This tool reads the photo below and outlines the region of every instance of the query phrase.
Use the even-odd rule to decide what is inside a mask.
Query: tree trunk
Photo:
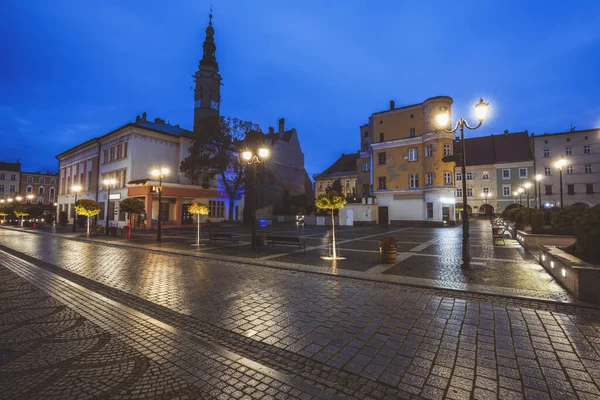
[[[89,238],[90,232],[90,218],[88,215],[87,230],[87,235]]]
[[[197,231],[197,245],[199,248],[200,244],[200,214],[196,214],[197,216],[197,226],[198,224]]]
[[[233,213],[234,207],[235,197],[235,193],[232,197],[231,193],[229,196],[229,217],[229,221],[234,221],[234,217]]]
[[[336,247],[335,232],[335,226],[334,211],[332,208],[331,212],[332,216],[332,237],[333,255],[333,259],[337,259]]]

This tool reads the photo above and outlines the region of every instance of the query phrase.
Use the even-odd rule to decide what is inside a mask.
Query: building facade
[[[361,151],[359,161],[359,168],[365,168],[360,163],[369,160],[370,183],[373,187],[373,194],[377,197],[378,209],[378,224],[413,221],[438,223],[455,221],[455,212],[454,163],[443,163],[442,158],[453,153],[454,133],[447,133],[437,127],[436,116],[441,112],[451,113],[452,97],[438,96],[426,100],[422,103],[396,108],[394,102],[390,101],[390,109],[370,115],[368,124],[361,127]],[[358,185],[367,185],[362,178]]]
[[[470,215],[478,216],[483,215],[489,216],[500,213],[512,205],[518,204],[521,199],[522,206],[526,205],[526,193],[518,197],[514,195],[519,188],[525,188],[527,183],[531,184],[529,191],[530,206],[535,205],[533,156],[530,139],[527,131],[510,133],[506,130],[503,134],[499,134],[465,139],[466,153],[466,166],[467,208]],[[461,165],[460,161],[455,168],[456,201],[460,209],[463,202]],[[461,153],[461,146],[460,141],[455,141],[454,145],[455,153]]]
[[[539,186],[541,190],[541,204],[545,207],[560,206],[560,174],[555,165],[559,159],[564,158],[566,163],[563,169],[563,197],[564,205],[584,204],[590,206],[600,204],[600,128],[581,130],[538,135],[532,134],[532,138],[535,157],[535,173],[541,175]]]
[[[357,183],[357,163],[360,157],[360,152],[352,154],[342,154],[339,159],[335,161],[332,165],[322,172],[314,176],[314,188],[315,198],[322,194],[324,194],[327,188],[331,186],[335,181],[339,179],[342,187],[342,193],[344,196],[353,198],[357,197],[361,197]]]
[[[43,173],[39,172],[21,172],[20,185],[19,193],[24,197],[31,195],[35,196],[29,202],[43,205],[52,205],[57,202],[58,190],[57,192],[58,174],[54,174],[49,172]]]
[[[5,201],[13,198],[19,193],[20,187],[20,178],[21,164],[18,162],[14,163],[4,162],[0,162],[0,199]]]

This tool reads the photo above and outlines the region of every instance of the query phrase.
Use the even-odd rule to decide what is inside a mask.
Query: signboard
[[[121,199],[121,195],[120,193],[116,193],[114,194],[110,194],[109,199],[110,200],[119,200]]]

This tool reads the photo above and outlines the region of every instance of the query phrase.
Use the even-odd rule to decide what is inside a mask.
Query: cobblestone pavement
[[[339,227],[337,233],[341,254],[346,258],[334,263],[321,257],[329,252],[330,231],[325,227],[298,227],[294,225],[280,225],[267,228],[264,232],[286,236],[303,236],[307,242],[308,249],[305,253],[292,246],[277,246],[273,249],[252,250],[249,245],[250,231],[244,228],[204,228],[204,245],[198,250],[189,246],[196,240],[196,231],[188,229],[166,230],[162,244],[156,244],[154,232],[137,232],[132,240],[101,236],[92,240],[127,246],[135,246],[148,249],[194,255],[206,258],[256,263],[283,268],[289,268],[322,273],[331,273],[386,282],[392,282],[429,287],[452,289],[483,293],[515,296],[569,302],[577,301],[538,263],[536,258],[513,239],[493,243],[489,221],[474,219],[471,226],[471,240],[472,270],[461,270],[461,244],[462,232],[460,227],[449,228],[387,227]],[[397,264],[380,264],[377,241],[388,232],[399,239]],[[208,230],[229,231],[238,236],[241,242],[241,246],[216,245],[208,243]]]
[[[0,243],[46,271],[52,271],[90,291],[139,312],[168,326],[247,359],[290,379],[310,397],[312,388],[322,389],[321,397],[333,391],[343,398],[401,398],[413,395],[428,399],[449,398],[568,398],[595,399],[600,397],[600,312],[592,309],[500,297],[418,288],[219,261],[204,261],[191,257],[67,240],[63,238],[0,230]],[[84,313],[85,305],[94,302],[85,298],[74,305],[67,291],[57,286],[65,279],[54,278],[44,289],[62,297],[64,302],[104,329],[114,329],[117,338],[128,337],[131,347],[146,333],[143,329],[128,334],[118,331],[130,325],[129,317],[118,317],[112,325],[94,319],[94,310]],[[0,263],[25,276],[34,268],[1,253]],[[193,370],[202,377],[202,365]],[[174,352],[181,357],[188,352]]]

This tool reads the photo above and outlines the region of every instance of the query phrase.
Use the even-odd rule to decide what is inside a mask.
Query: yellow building
[[[351,154],[342,154],[340,158],[333,163],[329,168],[319,174],[314,176],[315,184],[315,198],[324,193],[328,187],[332,185],[334,181],[339,179],[342,187],[342,194],[348,197],[354,197],[359,196],[357,193],[357,165],[358,153]]]
[[[361,151],[359,157],[359,170],[364,171],[369,168],[370,184],[378,205],[378,224],[386,224],[413,221],[426,221],[440,223],[454,221],[455,188],[453,180],[454,163],[443,163],[442,156],[452,154],[455,134],[443,132],[436,124],[436,115],[443,111],[451,113],[452,98],[445,96],[438,96],[426,100],[422,103],[396,108],[394,102],[390,100],[390,109],[370,115],[368,124],[361,126]],[[366,190],[366,183],[361,176],[358,186]]]

